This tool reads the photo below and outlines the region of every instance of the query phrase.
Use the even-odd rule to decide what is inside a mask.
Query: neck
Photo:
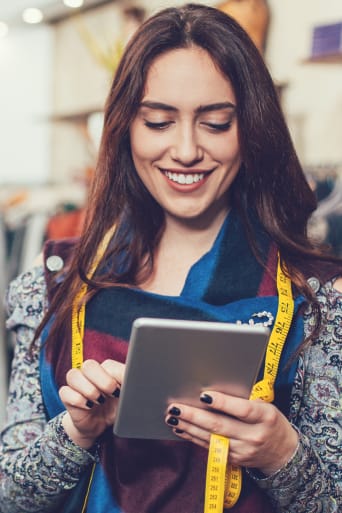
[[[210,220],[201,218],[189,219],[181,219],[168,215],[165,220],[165,227],[158,249],[159,251],[165,248],[176,248],[179,253],[188,253],[203,254],[208,251],[214,242],[228,213],[228,210],[220,213]]]
[[[181,220],[175,218],[167,217],[164,231],[154,256],[154,268],[152,274],[145,282],[140,285],[142,289],[160,294],[176,296],[180,294],[191,266],[210,250],[226,217],[226,212],[225,215],[217,216],[214,223],[207,225],[198,221],[191,220],[187,221]]]

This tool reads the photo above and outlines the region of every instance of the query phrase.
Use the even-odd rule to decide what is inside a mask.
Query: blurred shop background
[[[29,267],[40,250],[45,239],[77,235],[81,226],[88,184],[93,172],[102,126],[102,111],[113,73],[125,44],[138,25],[155,11],[168,6],[181,5],[185,1],[171,0],[0,0],[0,315],[0,406],[5,402],[9,366],[13,345],[4,327],[5,312],[2,305],[6,287],[12,278]],[[250,34],[263,55],[277,86],[285,115],[299,156],[319,200],[319,206],[310,223],[310,231],[314,237],[331,244],[332,252],[342,254],[342,0],[254,0],[196,1],[219,8],[234,16]],[[0,408],[0,425],[3,419],[3,408]]]

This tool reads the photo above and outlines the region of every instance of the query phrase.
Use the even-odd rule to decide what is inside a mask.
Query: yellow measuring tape
[[[83,361],[83,343],[85,320],[85,305],[84,298],[87,292],[88,287],[87,283],[83,283],[73,302],[72,311],[72,368],[80,368]],[[108,244],[115,231],[115,226],[113,226],[105,235],[98,248],[93,262],[87,275],[89,279],[93,276]]]
[[[242,472],[240,467],[230,464],[228,460],[229,444],[229,438],[219,435],[211,434],[207,466],[204,513],[222,513],[224,508],[230,509],[238,502],[242,485]],[[274,385],[278,370],[281,355],[292,321],[294,309],[294,302],[292,294],[291,280],[283,273],[280,264],[280,258],[278,257],[277,275],[278,307],[275,321],[267,346],[263,379],[255,384],[250,395],[250,399],[261,399],[267,402],[272,402],[274,398]]]

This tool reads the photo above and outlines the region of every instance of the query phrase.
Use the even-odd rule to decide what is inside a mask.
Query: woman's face
[[[187,220],[209,216],[225,215],[229,209],[228,192],[241,164],[236,113],[236,100],[231,84],[216,67],[208,53],[197,47],[173,50],[157,58],[152,65],[148,73],[143,98],[137,114],[130,127],[130,136],[132,156],[138,175],[150,193],[165,211],[166,219],[171,216],[181,220]]]

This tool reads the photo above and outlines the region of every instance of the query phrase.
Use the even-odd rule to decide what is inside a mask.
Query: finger
[[[82,365],[81,370],[84,376],[102,393],[109,396],[113,394],[118,387],[118,381],[107,371],[106,367],[94,360],[90,359],[84,361]]]
[[[262,401],[252,401],[248,399],[241,398],[213,391],[204,391],[200,397],[201,401],[208,406],[208,407],[232,417],[236,418],[246,423],[254,424],[264,420],[270,405]]]
[[[85,410],[89,410],[95,404],[91,399],[86,397],[78,392],[72,388],[68,386],[62,386],[59,390],[59,396],[61,400],[67,409],[71,407]]]
[[[170,427],[173,427],[173,432],[178,436],[184,440],[193,442],[203,447],[208,448],[210,439],[210,434],[209,432],[189,423],[171,415],[167,415],[165,419],[166,424]]]
[[[204,444],[208,444],[210,437],[210,433],[207,429],[203,428],[202,424],[196,422],[197,418],[196,413],[204,412],[204,416],[213,416],[212,412],[208,412],[194,408],[183,406],[179,407],[172,405],[167,412],[165,419],[166,424],[172,427],[177,431],[184,432],[179,434],[184,434],[187,439],[200,439]],[[192,418],[195,422],[191,422]]]
[[[72,389],[82,395],[83,397],[92,401],[97,401],[100,396],[102,395],[102,391],[90,380],[86,377],[81,369],[71,369],[67,372],[66,379],[67,385]]]
[[[195,444],[206,449],[210,448],[209,447],[209,443],[202,439],[197,437],[193,436],[185,431],[174,429],[173,432],[176,436],[180,438],[184,441],[190,442]]]
[[[187,422],[192,427],[190,430],[193,435],[202,438],[208,442],[211,433],[232,437],[235,433],[240,434],[242,422],[239,420],[219,412],[206,409],[193,407],[182,404],[182,405],[173,403],[168,410],[169,415],[165,421],[170,424],[170,416],[175,416],[179,423]],[[201,432],[207,433],[202,437]],[[197,431],[198,428],[201,431]]]
[[[101,365],[110,376],[115,379],[118,384],[121,385],[123,381],[126,365],[120,362],[114,360],[108,359],[104,361]]]

